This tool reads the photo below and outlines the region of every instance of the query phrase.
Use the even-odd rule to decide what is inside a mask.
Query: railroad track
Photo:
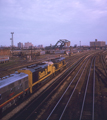
[[[42,96],[40,100],[38,100],[38,102],[36,101],[36,103],[32,101],[32,103],[34,103],[33,106],[31,107],[30,109],[29,108],[25,108],[25,111],[26,111],[26,109],[29,109],[30,111],[35,111],[33,112],[33,116],[31,112],[30,120],[31,118],[35,118],[35,114],[36,114],[36,118],[39,112],[38,111],[40,110],[41,107],[41,105],[43,105],[44,104],[44,102],[42,103],[42,101],[40,102],[40,100],[42,100],[45,99],[47,95],[49,94],[50,91],[51,91],[51,89],[53,90],[53,88],[55,88],[55,86],[57,86],[57,84],[59,84],[59,83],[56,83],[55,86],[52,88],[50,87],[49,92],[47,92],[44,94],[44,97]],[[24,116],[23,116],[25,114],[27,115],[26,113],[21,113],[22,115],[21,117],[19,116],[19,117],[17,117],[15,119],[18,118],[18,119],[22,119],[23,118],[23,119],[29,119],[29,116],[27,116],[27,117],[23,118]],[[74,69],[74,68],[76,69],[78,66],[76,66],[76,64],[74,66],[72,66],[72,69]],[[75,61],[78,58],[77,56],[76,57],[75,56],[73,60]],[[81,76],[81,73],[79,73],[79,75],[77,75],[78,79],[79,79],[79,76]],[[64,78],[65,75],[64,76],[62,76],[62,78],[59,78],[61,82],[63,77]],[[36,110],[31,110],[31,108],[33,108],[33,107],[36,108]],[[39,103],[41,104],[40,107],[37,107]],[[74,71],[72,71],[72,76],[74,74]],[[67,60],[68,62],[69,63],[69,61],[72,61],[70,60],[69,59]],[[78,70],[76,70],[76,73],[78,72]],[[65,73],[68,74],[68,71]],[[71,68],[69,68],[69,72]],[[14,119],[14,117],[10,119]],[[56,91],[53,92],[54,94]],[[61,84],[64,84],[63,82]],[[34,104],[35,104],[35,107],[34,107]],[[78,65],[80,65],[80,63]],[[77,67],[75,68],[75,66]],[[58,79],[56,81],[58,81]],[[52,98],[53,95],[51,97]],[[29,104],[28,106],[30,106]],[[29,114],[30,112],[28,112]],[[68,78],[65,78],[68,79]],[[72,59],[72,57],[71,58]],[[69,66],[69,64],[68,65]],[[19,115],[17,114],[17,115]],[[84,63],[85,64],[85,63]],[[84,65],[83,65],[84,66]],[[82,68],[83,69],[83,68]],[[85,68],[84,68],[85,69]],[[83,74],[83,73],[82,73]],[[76,83],[76,82],[75,82]],[[74,83],[73,83],[74,84]],[[48,88],[47,89],[48,89]],[[56,89],[57,90],[57,89]],[[49,98],[50,98],[50,97]],[[46,100],[47,101],[47,100]]]
[[[20,119],[20,118],[23,118],[23,119],[29,119],[30,116],[30,120],[32,117],[31,117],[32,116],[32,112],[31,115],[26,117],[27,114],[24,113],[22,111],[21,116],[20,115],[18,115],[14,118],[13,119],[17,119],[17,118]],[[31,108],[25,108],[25,110],[24,110],[26,112],[26,109],[32,111],[31,108],[37,108],[35,110],[33,110],[33,113],[36,113],[36,111],[39,111],[37,109],[41,109],[39,107],[37,107],[37,105],[34,107],[34,104],[33,104],[33,107],[31,107],[31,105],[29,105]],[[46,91],[46,95],[44,95],[46,98],[42,98],[42,100],[44,99],[45,101],[47,98],[50,98],[50,94]],[[73,70],[71,71],[72,72],[74,71],[74,69],[76,69],[78,67],[78,65],[80,65],[80,61],[78,62],[78,65],[75,66],[74,64],[75,67],[76,67],[76,68],[73,68]],[[41,107],[41,104],[44,104],[44,101],[43,102],[42,101],[40,102],[40,99],[39,102]],[[61,80],[61,83],[60,84],[62,84],[63,80]],[[25,115],[25,118],[23,118],[24,117],[23,115]],[[47,94],[49,94],[49,96],[47,96]],[[66,77],[64,80],[67,79]],[[52,95],[53,91],[51,92]],[[37,100],[36,102],[38,104]],[[34,102],[31,102],[31,103],[34,103]],[[69,73],[70,75],[71,73]],[[64,77],[63,75],[62,77]],[[57,80],[57,82],[59,81]],[[59,86],[57,88],[59,88]],[[53,90],[53,88],[51,88]],[[30,114],[30,112],[28,112]],[[56,88],[55,88],[56,91]],[[50,89],[49,92],[50,92]],[[71,68],[69,70],[71,69]],[[68,74],[68,73],[67,73]],[[62,79],[62,78],[61,78]],[[58,83],[57,83],[58,84]],[[56,86],[56,85],[55,85]],[[51,86],[50,86],[51,87]],[[55,91],[54,91],[55,92]],[[47,96],[47,97],[46,96]],[[52,96],[51,96],[52,97]],[[41,99],[41,98],[40,98]]]
[[[101,55],[101,61],[103,68],[105,72],[106,77],[107,75],[106,66],[105,63],[106,65],[105,61],[104,57],[105,56]]]
[[[94,106],[95,98],[95,56],[94,58],[93,56],[91,61],[90,57],[85,59],[83,64],[81,63],[78,64],[75,69],[76,70],[76,74],[74,74],[74,70],[70,73],[68,74],[71,75],[71,73],[73,77],[72,80],[70,80],[69,85],[67,85],[65,89],[61,95],[57,96],[57,100],[55,100],[51,106],[48,106],[48,108],[44,113],[41,118],[38,117],[38,114],[40,114],[42,107],[47,104],[47,101],[50,102],[50,97],[52,100],[53,92],[54,94],[59,86],[56,89],[55,87],[55,91],[50,92],[52,93],[47,93],[47,90],[44,98],[43,97],[39,98],[43,100],[43,102],[42,100],[38,106],[39,101],[38,103],[37,101],[33,102],[33,106],[29,105],[30,106],[31,108],[28,107],[29,108],[25,108],[24,112],[20,113],[20,115],[16,116],[17,117],[12,119],[20,119],[22,118],[26,120],[34,119],[44,119],[51,120],[49,119],[61,120],[66,119],[79,120],[90,120],[90,119],[94,120],[95,104]],[[87,75],[85,77],[87,76],[87,80],[83,83],[84,88],[82,88],[82,89],[77,86],[80,84],[81,84],[81,79],[84,74],[84,72],[86,72],[88,71]],[[80,104],[81,102],[81,104],[78,109],[74,109]],[[89,67],[89,63],[90,64],[90,68],[86,71],[87,67]],[[75,99],[78,99],[78,96],[81,100],[80,101]],[[25,111],[27,111],[26,109],[30,110],[27,113]],[[70,75],[69,77],[64,79],[70,79]],[[32,108],[36,108],[33,110],[30,109]],[[36,102],[36,105],[34,107],[35,102]],[[30,111],[34,111],[32,112],[30,114]],[[79,103],[75,103],[75,101],[77,102]],[[29,115],[26,114],[29,113]],[[53,90],[54,86],[52,89]],[[83,89],[83,91],[81,90]],[[71,107],[71,111],[70,109]],[[72,110],[73,109],[75,110]]]
[[[53,119],[59,119],[57,120],[65,119],[63,120],[68,119],[68,120],[70,119],[74,120],[79,119],[74,117],[73,116],[74,112],[76,112],[75,109],[76,108],[78,108],[72,104],[74,104],[77,105],[74,103],[77,101],[76,99],[78,99],[77,96],[78,92],[79,92],[80,95],[80,91],[78,91],[77,92],[77,87],[79,84],[84,72],[89,61],[89,58],[87,58],[76,73],[74,77],[71,81],[69,85],[59,100],[56,104],[55,106],[50,113],[46,119],[48,120],[51,119],[55,118]],[[71,109],[73,109],[74,107],[74,110]],[[68,95],[69,93],[69,97]],[[67,97],[67,101],[66,99]],[[76,85],[73,85],[74,84]],[[60,109],[61,108],[63,109]],[[75,102],[74,101],[75,100]]]
[[[68,67],[73,63],[73,65],[76,61],[77,58],[77,62],[80,58],[77,57],[79,56],[75,56],[74,58],[73,56],[73,60],[71,56],[68,60],[65,61],[68,61],[67,63],[67,67]],[[47,81],[43,82],[45,83],[40,84],[40,86],[38,86],[36,90],[33,92],[36,92],[46,84],[50,81],[49,80]],[[8,110],[2,114],[2,117],[6,115],[9,111],[13,111],[11,110],[13,109],[19,105],[19,103],[17,104],[16,105],[12,107],[13,108]],[[28,99],[28,97],[24,99],[24,100]],[[71,61],[72,61],[70,64],[69,61]],[[82,58],[82,57],[81,56],[81,58]],[[23,103],[23,100],[22,101]],[[21,104],[21,103],[20,102],[20,104]]]
[[[70,68],[65,72],[65,74],[64,74],[55,80],[55,82],[50,85],[42,94],[39,95],[41,96],[39,96],[35,99],[21,111],[17,114],[10,119],[12,120],[13,119],[17,120],[15,119],[21,119],[21,118],[25,119],[29,119],[30,116],[30,120],[31,118],[31,116],[35,114],[32,113],[36,113],[38,111],[39,113],[38,108],[40,111],[41,106],[46,102],[48,101],[46,100],[52,98],[53,95],[57,90],[69,76],[74,70],[75,69],[76,69],[82,60],[81,58],[78,62],[78,63],[75,64]],[[29,113],[29,116],[28,115],[27,113],[26,115],[26,112]],[[65,75],[66,74],[67,74],[66,78]],[[71,69],[73,70],[71,71],[70,69]],[[70,71],[70,74],[69,72]],[[65,79],[62,79],[63,78]],[[40,101],[41,100],[43,101]]]
[[[79,120],[94,120],[94,108],[95,94],[95,57],[93,57],[91,63],[89,71],[87,80],[84,92],[82,106],[80,113]],[[92,67],[92,63],[93,65],[93,70]]]

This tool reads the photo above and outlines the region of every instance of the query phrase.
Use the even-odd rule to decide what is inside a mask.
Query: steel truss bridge
[[[62,49],[64,46],[70,46],[70,41],[66,39],[60,39],[59,42],[58,40],[56,44],[55,44],[53,48],[55,49],[56,48]]]

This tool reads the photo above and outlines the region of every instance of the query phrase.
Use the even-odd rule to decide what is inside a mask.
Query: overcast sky
[[[10,41],[11,36],[10,32],[14,32],[14,45],[17,45],[18,42],[26,43],[24,42],[30,42],[34,45],[38,45],[43,44],[43,46],[49,46],[50,44],[54,45],[59,39],[66,39],[70,41],[71,41],[71,46],[74,46],[75,44],[80,45],[80,41],[81,41],[81,45],[89,45],[90,41],[95,41],[93,40],[98,39],[98,41],[105,41],[107,45],[107,0],[0,0],[0,45],[4,45],[8,46],[11,45],[11,39]]]

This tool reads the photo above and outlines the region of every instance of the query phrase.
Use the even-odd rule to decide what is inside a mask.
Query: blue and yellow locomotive
[[[17,102],[20,98],[21,97],[23,97],[29,93],[32,93],[39,83],[44,82],[42,81],[50,80],[51,76],[55,75],[58,71],[62,71],[66,66],[65,58],[63,57],[58,57],[60,58],[51,59],[50,61],[46,61],[38,64],[34,64],[30,66],[28,66],[19,70],[13,74],[10,75],[2,78],[0,80],[0,111],[2,112],[4,111],[11,106]]]

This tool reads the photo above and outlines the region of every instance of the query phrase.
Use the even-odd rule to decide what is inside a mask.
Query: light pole
[[[12,53],[13,55],[13,36],[14,32],[11,32],[12,36],[12,38],[9,39],[12,40]]]

